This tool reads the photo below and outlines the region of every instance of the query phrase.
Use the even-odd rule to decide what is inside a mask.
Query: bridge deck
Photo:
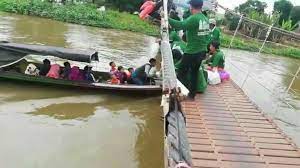
[[[191,149],[191,153],[193,160],[193,167],[219,168],[300,168],[300,154],[297,148],[280,130],[271,120],[264,116],[239,88],[233,82],[229,81],[217,86],[209,86],[205,94],[197,95],[196,101],[192,102],[188,101],[182,103],[182,107],[187,119],[187,131]]]

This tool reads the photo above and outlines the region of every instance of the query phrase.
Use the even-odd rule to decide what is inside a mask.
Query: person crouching
[[[131,77],[132,77],[132,80],[134,84],[139,85],[145,85],[147,82],[150,76],[149,73],[151,69],[152,68],[156,66],[156,59],[152,58],[151,58],[148,63],[136,69],[133,73]]]

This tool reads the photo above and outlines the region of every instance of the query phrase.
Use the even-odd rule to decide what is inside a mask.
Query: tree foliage
[[[297,25],[292,23],[292,20],[288,19],[290,20],[285,21],[284,19],[281,25],[281,28],[288,31],[294,31],[292,30],[296,29]]]
[[[241,13],[248,14],[253,11],[255,11],[261,14],[264,13],[264,12],[267,7],[267,3],[259,1],[260,0],[248,0],[244,3],[239,5],[236,10]]]
[[[138,11],[140,6],[142,5],[143,1],[144,0],[106,0],[106,3],[110,3],[111,4],[115,7],[122,11],[127,11],[131,12]]]
[[[279,0],[274,3],[274,9],[273,13],[279,13],[280,17],[279,18],[279,25],[281,25],[284,19],[286,22],[289,19],[291,11],[293,7],[293,4],[288,0]]]
[[[294,6],[292,10],[291,9],[290,17],[293,23],[294,24],[295,24],[300,21],[300,6]]]

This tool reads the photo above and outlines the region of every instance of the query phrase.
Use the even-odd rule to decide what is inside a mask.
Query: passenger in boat
[[[114,62],[110,62],[109,64],[110,68],[111,66],[110,73],[113,74],[117,71],[116,64]]]
[[[149,80],[150,76],[149,71],[150,73],[151,68],[156,66],[156,59],[152,58],[151,58],[148,63],[138,68],[133,72],[132,77],[132,82],[133,80],[134,84],[141,85],[145,85]]]
[[[211,31],[210,35],[211,43],[212,41],[216,41],[220,43],[221,43],[221,37],[220,39],[221,35],[221,31],[220,28],[216,27],[216,20],[214,19],[209,19],[209,24],[210,22],[209,26]]]
[[[128,68],[127,72],[126,70],[127,79],[127,83],[130,84],[134,84],[134,82],[132,80],[132,75],[134,71],[134,69],[132,68]]]
[[[220,43],[217,41],[213,41],[210,45],[210,49],[209,53],[212,55],[206,62],[208,63],[209,67],[208,69],[214,71],[220,71],[224,70],[225,62],[225,58],[224,54],[220,49]]]
[[[46,76],[48,73],[51,67],[51,63],[48,59],[44,59],[43,62],[43,64],[40,69],[39,75],[42,76]]]
[[[29,63],[25,71],[25,74],[34,76],[38,76],[39,74],[39,70],[34,64],[30,63],[30,65]]]
[[[85,66],[83,72],[83,77],[85,81],[90,82],[95,82],[95,78],[93,74],[92,73],[92,67],[88,66]]]
[[[111,84],[120,84],[120,80],[115,76],[117,75],[112,74],[111,76],[111,80],[108,82]]]
[[[178,68],[177,73],[178,79],[188,88],[190,92],[188,96],[189,99],[193,100],[196,94],[197,88],[197,84],[198,72],[203,59],[206,57],[207,47],[210,41],[209,40],[210,31],[209,28],[209,21],[207,17],[202,13],[203,0],[189,0],[191,16],[186,19],[182,21],[178,21],[173,19],[169,19],[169,23],[173,29],[186,31],[186,43],[187,45],[184,51],[184,54],[181,60],[181,66]],[[190,79],[186,78],[188,77],[187,73],[190,73]]]
[[[69,76],[69,80],[82,81],[83,79],[83,75],[80,70],[78,66],[73,66],[71,69]]]
[[[116,71],[114,75],[118,78],[121,84],[122,84],[126,83],[124,82],[127,81],[127,76],[125,72],[123,67],[121,66],[119,66],[117,71]]]
[[[50,69],[46,76],[50,78],[53,78],[58,79],[60,76],[60,66],[58,64],[55,64],[51,65]]]
[[[64,62],[64,68],[62,69],[61,78],[64,79],[68,79],[69,76],[71,71],[71,66],[69,62]]]

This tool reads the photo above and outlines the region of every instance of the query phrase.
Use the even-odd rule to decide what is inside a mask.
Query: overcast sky
[[[219,4],[220,4],[225,7],[232,9],[233,9],[240,4],[246,2],[246,0],[217,0]],[[268,5],[266,12],[269,13],[271,13],[272,12],[274,3],[277,0],[260,0],[267,3]],[[289,0],[295,5],[296,5],[300,6],[300,0]],[[220,9],[219,12],[223,13],[222,9],[221,11]]]

